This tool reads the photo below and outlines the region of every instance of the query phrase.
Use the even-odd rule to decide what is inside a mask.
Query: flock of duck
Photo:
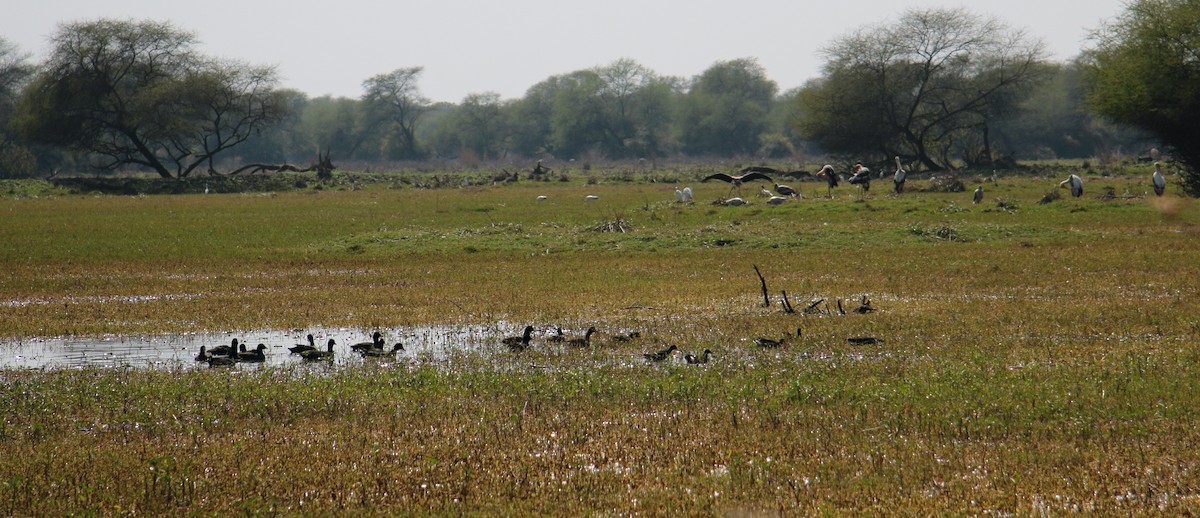
[[[230,344],[211,347],[201,346],[195,362],[205,362],[211,367],[229,367],[241,363],[263,363],[266,359],[268,346],[260,343],[254,349],[249,349],[235,337]],[[395,358],[396,354],[405,350],[401,341],[387,349],[383,335],[377,331],[372,334],[372,340],[348,345],[349,350],[365,358]],[[335,356],[336,339],[329,339],[323,348],[317,346],[313,334],[308,334],[306,344],[297,344],[288,348],[291,354],[299,356],[302,360],[314,362],[332,360]],[[539,339],[549,345],[554,344],[577,348],[590,347],[597,330],[594,326],[588,328],[582,336],[570,337],[565,334],[560,326]],[[502,338],[499,343],[513,352],[521,352],[530,348],[534,341],[535,326],[527,325],[521,335]],[[641,356],[650,363],[661,363],[675,356],[675,352],[683,352],[674,344],[663,349],[646,352]],[[754,340],[755,345],[765,348],[778,348],[784,346],[792,337],[801,338],[801,329],[797,328],[794,335],[786,333],[779,339],[761,337]],[[706,348],[698,354],[684,353],[683,360],[688,364],[708,364],[714,352]],[[608,339],[615,343],[632,343],[642,339],[638,330],[623,334],[613,334]],[[863,338],[850,338],[851,343],[860,343],[855,341]],[[875,343],[875,338],[869,341],[861,343]]]
[[[545,337],[544,341],[550,344],[563,344],[573,347],[586,347],[591,345],[592,336],[597,332],[596,327],[589,327],[582,337],[567,338],[560,327],[556,327],[555,333]],[[517,352],[525,351],[532,345],[533,339],[534,326],[528,324],[521,335],[503,338],[500,343],[507,347],[510,351]],[[677,346],[671,345],[665,349],[647,352],[642,355],[647,361],[654,363],[662,362],[672,357],[675,352],[679,350]],[[709,362],[713,352],[707,348],[698,354],[685,353],[683,358],[687,364],[705,364]],[[633,331],[626,334],[620,334],[612,335],[611,340],[618,343],[628,343],[638,340],[641,336],[639,332]]]
[[[194,358],[198,362],[207,362],[210,367],[221,367],[232,366],[240,362],[259,363],[266,361],[266,345],[261,343],[251,350],[247,350],[245,344],[234,338],[229,345],[222,345],[210,348],[201,345],[198,355]],[[376,331],[372,336],[372,341],[356,343],[349,346],[350,350],[365,358],[373,358],[394,357],[397,352],[404,350],[403,344],[398,342],[390,349],[385,348],[385,342],[380,332]],[[336,339],[329,339],[324,349],[318,348],[313,335],[309,334],[307,338],[307,344],[299,344],[289,347],[289,353],[299,355],[303,360],[310,361],[329,360],[333,358]]]

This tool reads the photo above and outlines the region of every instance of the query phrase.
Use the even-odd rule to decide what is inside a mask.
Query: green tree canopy
[[[686,152],[698,155],[721,155],[730,156],[755,152],[761,147],[759,137],[769,126],[769,115],[778,88],[777,84],[766,77],[765,71],[752,57],[717,62],[694,79],[682,102],[679,124],[682,144]]]
[[[827,58],[823,77],[807,86],[796,99],[803,104],[803,117],[795,122],[800,133],[831,151],[902,156],[920,162],[929,169],[950,168],[955,157],[970,162],[992,159],[990,128],[999,120],[1013,113],[1021,101],[1043,77],[1044,69],[1037,66],[1043,55],[1041,42],[1028,40],[1021,31],[1012,30],[995,19],[976,16],[963,9],[908,10],[896,22],[865,27],[839,39],[823,50]]]
[[[195,37],[164,22],[102,20],[61,25],[52,40],[53,48],[49,61],[22,95],[18,124],[24,134],[37,141],[66,146],[93,154],[95,168],[110,169],[131,165],[147,167],[165,178],[183,178],[202,165],[212,170],[214,156],[249,139],[259,129],[283,117],[287,107],[275,90],[277,81],[275,69],[205,58],[194,51]]]
[[[32,176],[36,170],[36,160],[32,153],[25,147],[18,135],[10,129],[8,122],[14,117],[18,93],[34,72],[34,67],[27,63],[27,55],[21,53],[17,47],[0,36],[0,178]]]
[[[1093,109],[1117,122],[1140,128],[1171,148],[1185,168],[1183,175],[1185,187],[1192,196],[1200,195],[1200,127],[1195,123],[1200,115],[1200,3],[1190,0],[1137,0],[1128,4],[1124,13],[1097,33],[1097,45],[1087,70],[1090,85],[1089,102]]]

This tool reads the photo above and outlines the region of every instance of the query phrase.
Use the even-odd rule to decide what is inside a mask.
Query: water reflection
[[[312,334],[318,347],[323,349],[330,337],[336,341],[332,363],[338,365],[367,362],[391,361],[389,359],[363,359],[349,348],[350,344],[371,340],[371,330],[331,329],[314,328],[303,330],[266,330],[220,333],[207,333],[149,336],[115,336],[95,338],[45,338],[0,342],[0,369],[23,368],[65,369],[86,367],[105,368],[139,368],[160,369],[184,367],[209,368],[207,363],[194,361],[201,346],[212,347],[229,344],[234,337],[251,350],[261,343],[266,345],[266,361],[262,363],[240,363],[235,368],[277,367],[304,362],[299,355],[290,353],[288,348],[294,345],[307,343],[306,334]],[[399,340],[406,348],[397,355],[397,360],[418,355],[444,357],[456,351],[471,350],[494,344],[498,335],[513,332],[508,326],[426,326],[402,328],[381,329],[388,350]]]

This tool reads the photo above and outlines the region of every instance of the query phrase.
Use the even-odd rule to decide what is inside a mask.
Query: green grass
[[[1018,177],[985,184],[986,202],[972,206],[969,192],[886,194],[880,181],[866,199],[844,187],[830,200],[816,184],[804,184],[805,199],[782,206],[716,207],[706,202],[728,193],[728,185],[696,184],[697,204],[672,204],[674,184],[616,181],[600,173],[597,186],[575,182],[425,190],[400,185],[260,194],[23,197],[0,200],[0,262],[9,274],[0,279],[0,334],[10,339],[63,334],[124,334],[324,326],[368,329],[433,324],[562,325],[571,335],[596,325],[596,346],[580,351],[540,343],[520,355],[502,348],[403,357],[395,364],[255,371],[9,370],[0,377],[0,515],[95,514],[937,514],[1194,513],[1200,505],[1200,402],[1195,394],[1200,326],[1200,214],[1190,199],[1098,199],[1105,187],[1136,194],[1149,190],[1141,176],[1089,177],[1086,197],[1037,204],[1058,180]],[[851,308],[867,294],[877,313],[788,315],[778,309],[781,289],[798,309],[819,298]],[[647,364],[640,354],[669,345],[716,352],[709,365]],[[780,349],[757,349],[751,340],[799,329],[803,334]],[[754,264],[768,281],[773,306],[763,308]],[[616,344],[609,336],[636,328],[644,335],[638,343]],[[878,345],[849,345],[849,336],[878,336]]]

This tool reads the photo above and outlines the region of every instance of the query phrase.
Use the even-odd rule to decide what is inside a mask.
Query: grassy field
[[[746,185],[750,207],[713,206],[730,188],[676,175],[696,191],[696,204],[673,204],[675,183],[611,180],[601,171],[596,180],[426,190],[395,184],[263,194],[120,196],[41,194],[0,199],[0,303],[0,342],[42,336],[340,327],[364,330],[435,324],[488,324],[497,328],[496,347],[323,369],[0,370],[0,514],[622,514],[683,515],[1187,513],[1200,511],[1200,209],[1188,198],[1147,196],[1148,176],[1087,176],[1086,196],[1038,203],[1063,178],[1005,177],[993,183],[966,177],[966,193],[921,192],[927,180],[910,181],[910,193],[893,196],[881,180],[866,197],[846,186],[827,199],[824,184],[802,183],[805,199],[769,207]],[[707,365],[646,362],[641,354],[667,346],[715,352]],[[541,332],[557,326],[576,337],[591,325],[600,330],[587,349],[544,343]],[[528,323],[539,329],[530,350],[514,354],[498,343]],[[778,303],[785,289],[798,311],[819,299],[818,314],[785,314]],[[758,348],[753,340],[797,331],[781,348]],[[835,302],[854,309],[866,295],[877,312],[840,315]],[[772,305],[764,308],[755,264],[768,282]],[[643,337],[620,344],[610,337],[634,330]],[[984,186],[985,202],[973,206],[970,190]],[[878,337],[876,344],[852,345],[847,337]]]

